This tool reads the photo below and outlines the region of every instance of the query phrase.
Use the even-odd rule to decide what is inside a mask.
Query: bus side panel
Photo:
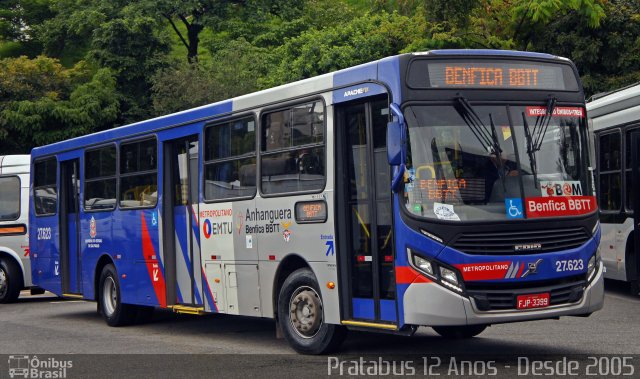
[[[328,289],[327,282],[338,283],[336,256],[334,207],[334,152],[333,109],[331,105],[331,92],[325,96],[326,106],[326,134],[325,138],[326,148],[325,170],[326,182],[323,190],[313,194],[293,195],[270,198],[257,197],[255,210],[244,209],[246,228],[241,232],[241,240],[251,231],[253,241],[258,241],[258,254],[260,266],[266,269],[260,272],[260,291],[262,299],[263,316],[271,318],[275,311],[271,308],[273,301],[275,278],[275,271],[269,262],[272,255],[278,263],[290,255],[298,255],[308,262],[316,277],[323,301],[325,322],[332,324],[340,324],[339,299],[339,291],[337,286],[333,289]],[[295,207],[297,202],[311,202],[323,201],[326,205],[327,215],[326,222],[301,223],[296,220]]]
[[[603,263],[606,268],[605,277],[610,279],[626,281],[628,276],[626,272],[626,251],[628,238],[632,234],[634,226],[634,219],[631,217],[626,219],[623,224],[611,223],[601,223],[602,238],[601,245],[601,255]]]
[[[114,225],[112,211],[102,212],[81,212],[80,229],[80,245],[82,268],[82,287],[84,297],[88,299],[95,299],[95,291],[94,284],[96,279],[94,275],[100,276],[101,272],[95,273],[97,263],[100,257],[105,254],[110,256],[114,259],[112,232]]]
[[[134,304],[160,306],[166,306],[166,299],[164,273],[159,253],[159,220],[157,207],[152,209],[124,210],[114,213],[114,222],[113,239],[114,243],[113,254],[122,258],[116,260],[116,265],[121,282],[122,290],[122,302],[129,304]]]
[[[62,295],[59,236],[58,219],[57,215],[51,216],[35,217],[34,214],[31,218],[31,227],[29,231],[32,278],[34,284],[59,296]]]

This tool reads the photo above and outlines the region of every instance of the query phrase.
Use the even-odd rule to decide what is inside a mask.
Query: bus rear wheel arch
[[[17,300],[24,285],[21,270],[17,263],[11,258],[6,256],[0,255],[0,303],[11,303]]]
[[[312,271],[308,268],[301,268],[291,273],[285,280],[280,290],[277,303],[277,321],[287,342],[296,351],[303,354],[324,354],[335,350],[340,346],[346,336],[346,328],[340,325],[328,324],[324,322],[324,312],[322,299],[317,281]]]
[[[101,313],[107,324],[114,327],[129,325],[135,321],[137,314],[137,310],[135,306],[122,303],[120,282],[115,267],[111,264],[107,264],[102,270],[98,284],[97,299]]]

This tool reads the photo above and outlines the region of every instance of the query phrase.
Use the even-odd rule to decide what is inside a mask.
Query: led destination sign
[[[463,60],[432,61],[424,60],[417,60],[412,63],[409,69],[408,86],[416,88],[478,88],[501,89],[527,89],[573,91],[578,90],[578,85],[570,65],[560,64],[504,60],[481,60],[476,62]]]

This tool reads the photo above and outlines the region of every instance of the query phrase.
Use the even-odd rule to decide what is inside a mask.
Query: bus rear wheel
[[[20,269],[14,261],[4,258],[0,258],[0,303],[11,303],[16,301],[19,296],[23,284]]]
[[[465,339],[474,337],[480,334],[486,329],[487,325],[469,325],[465,326],[436,326],[432,327],[433,330],[441,336],[445,338],[454,339]]]
[[[328,324],[324,322],[324,311],[319,289],[315,276],[309,269],[304,268],[295,271],[286,279],[280,291],[278,299],[278,321],[285,338],[292,348],[301,354],[325,354],[338,348],[346,336],[346,328],[339,325]]]
[[[114,327],[132,324],[135,320],[137,315],[137,311],[135,306],[121,303],[121,292],[119,280],[114,266],[110,264],[104,267],[101,274],[99,285],[98,299],[102,315],[108,325]]]

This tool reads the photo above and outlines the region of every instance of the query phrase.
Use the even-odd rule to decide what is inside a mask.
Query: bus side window
[[[33,182],[34,192],[34,206],[36,215],[52,215],[56,213],[57,207],[57,198],[58,194],[57,187],[57,162],[55,158],[49,158],[35,163],[34,166]]]
[[[84,182],[84,206],[85,210],[109,210],[115,208],[116,198],[116,145],[112,145],[85,152],[85,158],[84,165],[85,169]]]
[[[235,198],[253,197],[256,192],[256,162],[255,121],[253,116],[247,116],[242,118],[211,125],[205,129],[204,157],[205,161],[204,171],[205,179],[204,196],[206,200],[217,200]]]
[[[142,141],[120,144],[120,196],[119,203],[121,208],[150,207],[157,205],[157,143],[155,139],[149,139]]]
[[[0,177],[0,221],[10,221],[17,220],[20,215],[20,196],[21,188],[20,179],[16,176],[10,176],[6,177]]]
[[[605,211],[616,211],[620,209],[621,205],[621,140],[619,131],[611,133],[603,134],[599,136],[599,189],[598,193],[601,209]]]
[[[313,191],[321,190],[325,184],[324,111],[323,103],[318,100],[289,108],[272,112],[264,115],[262,119],[261,152],[261,189],[263,194],[274,194]]]

